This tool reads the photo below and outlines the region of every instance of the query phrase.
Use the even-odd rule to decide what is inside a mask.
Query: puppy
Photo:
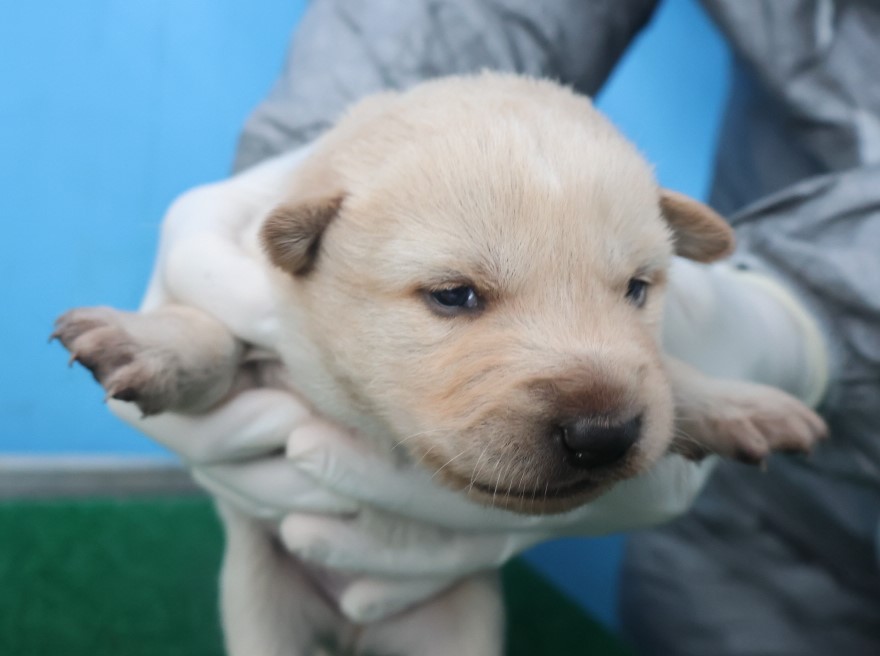
[[[303,165],[290,178],[279,203],[244,239],[271,271],[283,335],[278,351],[292,386],[322,414],[356,429],[380,451],[433,470],[440,482],[480,502],[523,513],[558,513],[594,499],[620,480],[644,473],[670,449],[695,458],[712,451],[756,463],[772,449],[807,450],[825,431],[820,419],[790,396],[763,386],[710,380],[662,354],[659,338],[667,273],[673,254],[706,263],[729,254],[734,240],[726,223],[705,205],[658,187],[645,161],[585,99],[551,82],[493,74],[430,81],[404,93],[383,93],[360,102],[318,142]],[[422,606],[364,629],[348,625],[316,580],[324,579],[275,547],[273,531],[224,507],[228,544],[223,576],[224,620],[230,654],[241,656],[312,653],[322,641],[358,653],[481,656],[501,653],[501,609],[494,574],[470,577]],[[105,308],[73,310],[59,319],[55,334],[115,398],[137,403],[144,413],[197,412],[211,407],[234,390],[247,347],[213,318],[193,308],[169,305],[149,314],[128,314]]]

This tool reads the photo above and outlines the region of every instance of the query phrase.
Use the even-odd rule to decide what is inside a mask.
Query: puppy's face
[[[344,121],[298,181],[291,200],[274,212],[262,234],[272,261],[292,274],[289,283],[307,312],[311,342],[320,349],[334,382],[346,391],[350,403],[390,427],[392,441],[413,460],[435,473],[436,479],[482,502],[522,512],[559,512],[595,497],[617,481],[648,469],[666,450],[672,437],[673,404],[662,366],[658,340],[667,267],[673,250],[709,260],[729,248],[729,234],[706,209],[684,198],[660,193],[646,164],[586,102],[554,86],[506,77],[460,81],[436,95],[417,91],[386,101],[385,111],[370,110],[366,123],[347,135]],[[463,93],[487,96],[476,106],[455,100]]]

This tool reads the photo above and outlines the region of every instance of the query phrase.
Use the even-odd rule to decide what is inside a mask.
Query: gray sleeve
[[[835,439],[821,447],[821,458],[799,462],[801,466],[833,469],[840,477],[863,481],[880,495],[880,442],[877,438],[877,428],[880,424],[880,316],[880,255],[880,163],[806,179],[750,205],[730,218],[736,230],[739,249],[735,258],[741,266],[765,271],[788,284],[823,326],[833,365],[824,410]],[[880,517],[879,504],[865,533],[873,539],[873,528]],[[838,451],[849,451],[837,458]],[[804,525],[812,523],[804,516]]]
[[[432,77],[490,69],[530,74],[557,79],[587,94],[595,93],[629,43],[650,18],[657,0],[382,0],[313,0],[296,32],[282,72],[273,90],[247,121],[238,148],[235,169],[240,170],[274,154],[308,142],[325,130],[348,105],[373,91],[403,88]]]
[[[817,447],[810,458],[772,457],[767,472],[733,463],[721,463],[691,512],[670,525],[633,535],[627,552],[622,576],[621,611],[624,629],[642,655],[711,654],[718,656],[880,654],[880,438],[880,241],[880,163],[808,178],[744,208],[731,219],[740,245],[734,261],[740,266],[768,273],[788,286],[803,301],[823,327],[832,362],[829,390],[822,409],[832,437]]]

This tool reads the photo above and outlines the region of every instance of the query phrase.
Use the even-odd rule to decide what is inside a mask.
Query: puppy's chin
[[[560,514],[592,501],[610,489],[614,485],[612,481],[599,482],[587,480],[574,484],[552,488],[546,485],[546,491],[501,490],[497,491],[469,486],[463,490],[471,500],[480,504],[522,514],[537,515]]]
[[[486,480],[472,479],[448,467],[434,473],[434,478],[444,486],[463,493],[471,500],[482,505],[530,515],[560,514],[569,511],[594,500],[606,492],[618,482],[636,475],[644,468],[637,464],[639,458],[633,458],[626,463],[603,472],[569,471],[560,476],[551,475],[542,480],[513,483],[501,480],[492,480],[491,476]]]

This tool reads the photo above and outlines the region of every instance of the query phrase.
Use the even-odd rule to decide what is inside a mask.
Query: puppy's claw
[[[124,387],[122,388],[115,388],[108,390],[105,397],[105,401],[112,399],[127,402],[135,402],[139,396],[136,390],[130,387]]]
[[[60,340],[70,353],[68,366],[78,363],[85,367],[106,390],[105,402],[111,399],[135,403],[146,417],[166,410],[175,395],[170,392],[166,374],[174,369],[175,362],[163,352],[137,339],[128,331],[126,322],[135,321],[124,313],[108,308],[82,308],[68,311],[58,319],[52,337]]]
[[[135,390],[130,389],[126,389],[119,392],[112,394],[113,399],[125,402],[136,402],[138,398],[138,395]]]

